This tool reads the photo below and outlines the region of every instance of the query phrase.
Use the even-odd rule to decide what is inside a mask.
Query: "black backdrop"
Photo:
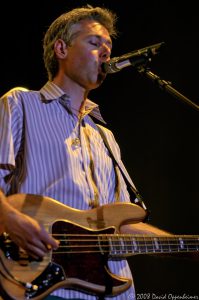
[[[198,234],[198,198],[199,194],[198,190],[199,144],[198,140],[199,112],[161,89],[151,81],[130,66],[119,72],[108,76],[103,85],[97,90],[92,92],[90,98],[100,104],[103,115],[107,122],[107,126],[112,129],[121,147],[122,156],[128,170],[151,212],[150,223],[154,225],[178,234]],[[34,89],[40,88],[47,79],[42,60],[42,40],[44,32],[51,21],[66,10],[89,3],[94,6],[103,5],[115,11],[119,15],[118,24],[120,35],[114,43],[112,56],[118,56],[140,48],[164,41],[165,45],[164,50],[157,56],[153,58],[150,66],[152,71],[163,79],[172,82],[173,87],[186,96],[192,101],[199,104],[198,98],[199,36],[197,1],[190,1],[183,4],[181,1],[150,1],[106,0],[102,1],[53,0],[48,1],[6,2],[1,9],[0,27],[1,45],[0,51],[1,57],[0,88],[0,95],[15,86],[22,86]],[[199,297],[198,276],[198,262],[189,261],[173,258],[150,257],[149,254],[128,258],[134,275],[137,292],[141,298],[143,293],[149,292],[151,298],[160,297],[165,297],[169,299],[173,296],[182,297],[187,300],[195,296]]]

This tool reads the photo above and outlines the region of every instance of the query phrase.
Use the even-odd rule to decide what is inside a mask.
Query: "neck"
[[[88,91],[84,88],[80,86],[69,78],[65,78],[57,76],[53,79],[53,83],[54,83],[58,86],[68,95],[69,95],[71,103],[71,108],[74,112],[76,115],[78,111],[81,115],[84,110],[86,100],[88,95]]]

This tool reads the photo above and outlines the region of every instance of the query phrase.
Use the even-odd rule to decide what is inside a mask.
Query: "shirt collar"
[[[40,93],[42,97],[45,101],[52,101],[57,99],[63,97],[66,99],[70,100],[70,97],[60,88],[55,84],[52,82],[48,81],[40,90]],[[88,99],[86,99],[85,105],[85,109],[86,113],[84,114],[88,114],[92,116],[103,123],[107,124],[106,123],[102,117],[100,111],[98,104],[97,104],[92,101]]]

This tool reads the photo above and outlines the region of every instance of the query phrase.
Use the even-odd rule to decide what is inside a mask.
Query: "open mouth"
[[[105,65],[105,63],[103,63],[100,65],[99,72],[100,73],[106,74]]]

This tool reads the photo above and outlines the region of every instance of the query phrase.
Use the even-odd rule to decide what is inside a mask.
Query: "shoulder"
[[[37,95],[39,95],[39,92],[37,91],[29,90],[28,88],[22,87],[14,87],[6,92],[6,93],[2,95],[0,99],[3,100],[4,103],[8,103],[10,105],[21,105],[19,104],[23,102],[28,98],[33,98]]]
[[[29,92],[29,89],[28,89],[24,87],[15,87],[11,89],[1,96],[1,98],[5,98],[4,99],[9,97],[12,96],[20,94],[22,92]]]
[[[24,110],[26,110],[30,103],[34,102],[36,102],[31,100],[40,99],[39,92],[30,90],[24,87],[14,87],[4,94],[0,99],[0,109],[4,115],[14,115],[21,116],[24,114]]]

